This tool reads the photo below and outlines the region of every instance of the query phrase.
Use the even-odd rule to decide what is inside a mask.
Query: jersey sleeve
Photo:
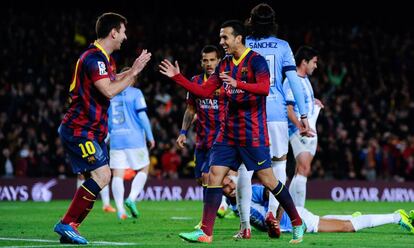
[[[190,81],[183,76],[182,74],[178,74],[172,77],[171,79],[181,86],[189,91],[195,95],[199,97],[208,97],[212,95],[215,90],[219,88],[222,84],[220,79],[216,73],[215,73],[210,76],[208,80],[206,81],[201,85],[195,84]]]
[[[287,78],[286,78],[283,83],[283,92],[285,96],[286,103],[291,105],[295,105],[295,99],[291,88]]]
[[[106,62],[106,59],[105,59],[97,54],[90,54],[85,60],[85,67],[86,73],[89,77],[94,83],[99,80],[105,78],[109,78],[108,70]]]
[[[142,111],[147,109],[147,107],[146,102],[141,90],[137,89],[135,89],[135,102],[134,100],[135,109],[138,111]]]
[[[269,94],[270,82],[270,77],[268,65],[263,56],[257,55],[258,56],[254,56],[251,60],[251,65],[255,75],[255,79],[256,83],[245,83],[238,81],[237,82],[237,88],[239,88],[255,94],[262,95],[267,95]]]
[[[296,64],[293,53],[288,43],[286,42],[284,46],[283,55],[282,66],[282,70],[284,76],[286,72],[291,70],[296,71]]]

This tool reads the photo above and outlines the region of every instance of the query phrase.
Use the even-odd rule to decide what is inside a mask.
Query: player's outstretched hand
[[[161,73],[165,75],[170,78],[180,73],[180,70],[178,62],[179,61],[175,61],[175,67],[172,63],[166,59],[164,59],[159,66],[160,70],[160,74]]]
[[[149,53],[145,48],[140,55],[134,62],[134,63],[131,68],[133,75],[135,76],[139,74],[147,64],[151,58],[151,55],[153,54]]]

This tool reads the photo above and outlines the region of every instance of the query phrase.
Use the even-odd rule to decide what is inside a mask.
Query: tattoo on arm
[[[195,113],[195,111],[193,107],[188,106],[185,112],[183,119],[182,126],[182,130],[188,130],[193,120]]]

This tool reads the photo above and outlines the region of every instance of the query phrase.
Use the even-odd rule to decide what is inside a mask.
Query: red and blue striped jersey
[[[81,55],[77,62],[69,91],[70,105],[62,121],[62,126],[71,131],[73,136],[78,137],[84,137],[88,139],[97,139],[100,143],[106,137],[108,130],[108,116],[107,111],[111,101],[106,97],[95,87],[94,83],[99,80],[104,78],[108,78],[112,81],[116,79],[116,67],[114,59],[108,55],[98,42],[90,45],[88,49]]]
[[[265,58],[248,48],[237,61],[233,56],[227,56],[220,62],[215,71],[201,86],[197,86],[186,79],[181,74],[175,75],[172,79],[195,95],[202,97],[206,97],[215,90],[223,86],[225,95],[228,102],[225,109],[223,121],[221,123],[220,130],[215,142],[219,144],[233,145],[254,147],[269,146],[269,140],[266,119],[266,97],[269,93],[270,81],[269,70]],[[219,73],[227,73],[237,81],[237,89],[220,80]]]
[[[196,149],[210,149],[220,129],[220,124],[224,117],[225,100],[224,89],[223,87],[220,88],[215,90],[211,98],[199,98],[191,94],[188,95],[187,104],[193,106],[196,110],[197,118],[195,123],[196,139]],[[206,74],[201,74],[193,77],[191,82],[201,85],[207,78]]]

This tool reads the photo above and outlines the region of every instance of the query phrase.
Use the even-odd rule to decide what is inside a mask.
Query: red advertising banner
[[[307,199],[330,199],[336,201],[370,201],[375,202],[379,201],[394,202],[414,202],[414,182],[406,182],[402,183],[379,181],[374,182],[358,181],[309,181],[307,185]],[[76,179],[36,178],[24,178],[6,179],[2,178],[0,181],[0,201],[48,201],[60,199],[72,199],[76,186]],[[190,200],[202,200],[202,188],[196,184],[195,180],[189,179],[181,179],[179,180],[149,180],[144,189],[138,197],[138,200],[150,200],[154,201],[167,200],[171,201]],[[129,192],[130,182],[126,182],[125,192]]]

